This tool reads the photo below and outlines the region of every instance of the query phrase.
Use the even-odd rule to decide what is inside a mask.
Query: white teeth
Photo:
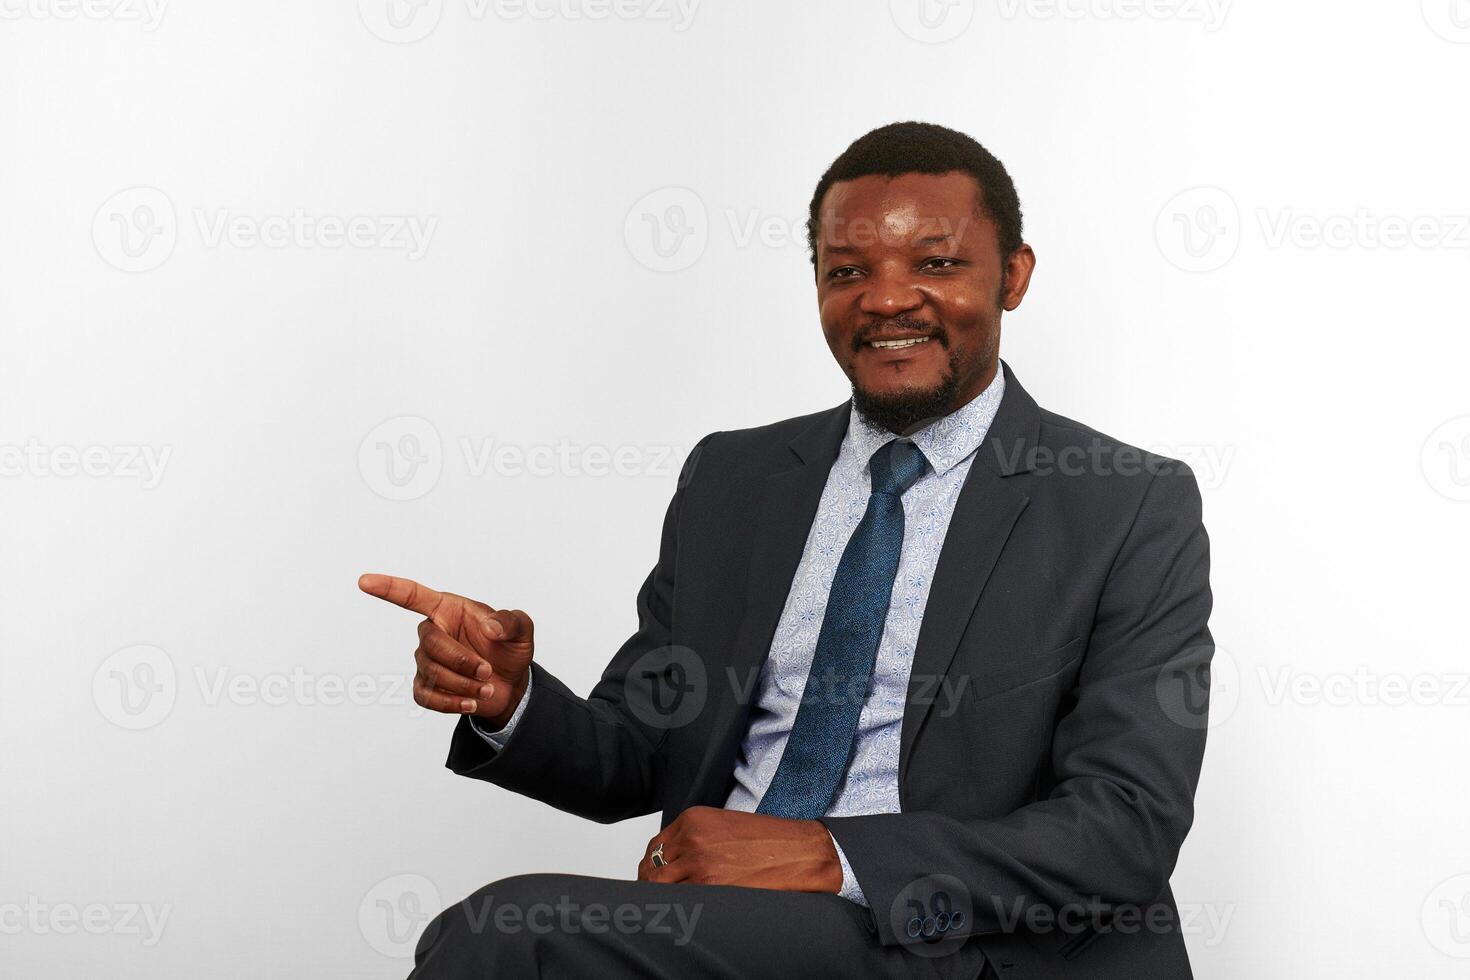
[[[925,342],[930,338],[922,337],[920,338],[911,338],[899,340],[875,341],[870,341],[868,345],[879,348],[901,348]]]

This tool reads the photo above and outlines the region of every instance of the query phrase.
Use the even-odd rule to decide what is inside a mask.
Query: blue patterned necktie
[[[893,439],[878,449],[870,459],[871,491],[866,511],[844,550],[833,579],[811,668],[792,731],[773,779],[761,800],[756,812],[794,819],[812,819],[825,814],[845,773],[887,615],[904,536],[904,515],[901,496],[924,473],[927,463],[919,448],[909,440]]]

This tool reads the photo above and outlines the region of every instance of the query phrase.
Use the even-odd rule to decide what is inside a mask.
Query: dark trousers
[[[799,893],[721,885],[667,884],[556,874],[528,874],[496,881],[446,909],[432,921],[418,944],[411,980],[463,980],[487,978],[669,978],[791,978],[862,977],[967,980],[995,977],[973,940],[938,957],[898,946],[882,947],[867,922],[867,911],[836,895]]]

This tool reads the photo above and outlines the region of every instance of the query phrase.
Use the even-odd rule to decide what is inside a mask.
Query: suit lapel
[[[1008,365],[1003,365],[1006,387],[1001,404],[967,474],[941,548],[917,641],[901,730],[899,772],[900,800],[915,739],[935,701],[955,656],[962,635],[1019,516],[1030,500],[1008,477],[1031,468],[1040,422],[1039,408],[1015,378]]]
[[[749,712],[758,694],[758,681],[791,587],[830,472],[847,430],[851,404],[846,402],[818,415],[814,422],[788,444],[792,466],[765,477],[743,590],[747,600],[727,669],[710,679],[712,710],[718,712],[710,729],[711,741],[693,785],[690,805],[723,806],[738,744],[747,727]]]

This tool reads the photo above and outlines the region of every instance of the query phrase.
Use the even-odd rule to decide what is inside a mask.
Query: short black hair
[[[937,124],[905,120],[882,126],[859,137],[829,167],[818,182],[810,204],[807,235],[815,275],[817,264],[820,207],[824,196],[833,183],[881,173],[889,178],[908,173],[937,174],[959,171],[973,175],[980,189],[979,206],[996,226],[1003,261],[1022,245],[1022,213],[1015,185],[1002,162],[969,135]]]

